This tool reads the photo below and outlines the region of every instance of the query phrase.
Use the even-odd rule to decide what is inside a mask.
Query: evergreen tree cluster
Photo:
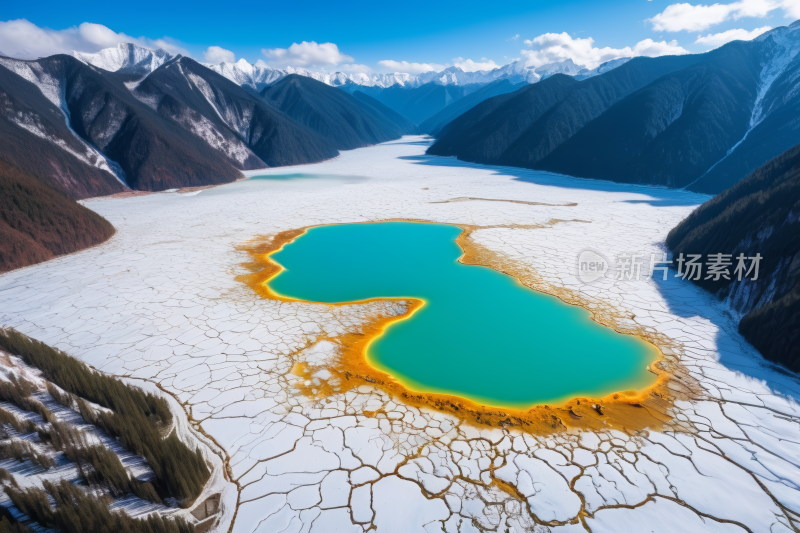
[[[65,533],[192,533],[194,528],[181,518],[171,519],[162,517],[155,513],[144,519],[135,519],[122,512],[111,512],[108,507],[107,497],[100,497],[87,493],[63,479],[58,483],[44,482],[44,490],[36,488],[23,489],[7,486],[4,490],[18,509],[43,526],[58,529]],[[27,532],[31,530],[20,524],[12,524],[3,520],[0,524],[0,533],[8,532],[13,533]],[[55,509],[52,509],[48,496],[55,502]]]
[[[40,453],[32,442],[15,439],[8,442],[0,443],[0,459],[6,459],[13,458],[19,461],[29,460],[34,464],[47,469],[52,468],[55,464],[54,460],[46,454]]]
[[[156,475],[155,490],[161,498],[174,497],[187,508],[199,495],[211,474],[199,449],[192,451],[172,431],[167,438],[162,438],[162,433],[172,422],[171,412],[165,399],[128,385],[117,379],[95,371],[76,359],[62,352],[30,338],[12,329],[0,330],[0,349],[19,356],[28,364],[41,370],[44,378],[78,397],[79,410],[86,421],[96,425],[112,436],[118,438],[123,447],[136,454],[144,457]],[[81,399],[85,399],[111,410],[97,413]]]

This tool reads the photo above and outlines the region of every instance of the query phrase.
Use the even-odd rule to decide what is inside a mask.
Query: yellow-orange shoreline
[[[469,238],[472,232],[483,227],[448,223],[463,229],[456,241],[464,253],[458,260],[464,264],[486,266],[513,277],[526,287],[555,296],[568,304],[587,308],[593,320],[620,333],[637,336],[657,350],[657,357],[647,368],[657,376],[654,384],[639,391],[621,391],[598,398],[576,396],[562,402],[538,405],[523,409],[481,405],[471,400],[450,394],[415,391],[396,378],[370,364],[368,358],[368,347],[392,323],[410,318],[425,302],[417,298],[378,298],[342,303],[307,302],[333,306],[350,305],[375,301],[401,301],[407,304],[406,312],[396,316],[375,316],[359,331],[332,338],[323,337],[317,340],[330,340],[340,347],[339,361],[325,366],[341,385],[333,386],[327,382],[317,385],[299,387],[301,393],[320,399],[365,384],[374,386],[411,405],[437,409],[473,423],[490,426],[516,427],[527,432],[542,434],[569,429],[624,429],[628,430],[661,429],[672,421],[670,412],[676,399],[688,399],[696,395],[693,381],[675,356],[676,347],[666,337],[640,328],[634,330],[619,325],[612,309],[590,308],[581,297],[570,292],[545,285],[533,275],[505,261],[500,255],[477,244]],[[251,272],[235,278],[264,298],[290,302],[306,302],[275,293],[267,283],[283,269],[270,257],[311,228],[322,226],[315,225],[254,239],[237,248],[251,255],[252,261],[242,264]],[[293,372],[308,381],[317,370],[302,363],[295,365]],[[363,223],[398,221],[441,224],[433,221],[406,219],[390,219]],[[669,347],[672,354],[668,358],[659,346]],[[546,226],[499,226],[513,228],[541,228]],[[553,220],[551,224],[565,221]]]

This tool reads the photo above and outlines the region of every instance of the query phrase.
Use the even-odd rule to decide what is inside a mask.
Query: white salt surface
[[[428,141],[411,136],[393,143],[347,152],[327,163],[250,174],[320,173],[326,178],[282,181],[248,180],[212,189],[195,196],[164,194],[85,202],[113,223],[119,232],[102,246],[0,276],[0,322],[62,349],[107,372],[156,383],[179,398],[194,421],[227,455],[233,481],[222,502],[229,511],[237,506],[233,531],[419,531],[597,531],[793,531],[800,512],[800,414],[797,377],[774,370],[743,340],[721,305],[685,281],[605,281],[583,286],[574,272],[578,252],[589,247],[612,258],[621,253],[662,253],[666,233],[707,197],[684,192],[572,179],[516,169],[478,166],[424,155]],[[296,361],[322,365],[337,353],[330,339],[358,329],[370,315],[402,313],[404,306],[384,301],[333,308],[323,305],[266,301],[235,280],[248,256],[234,247],[254,237],[309,225],[391,219],[418,219],[492,227],[472,233],[479,243],[536,272],[549,286],[573,290],[666,337],[681,348],[681,359],[705,392],[699,400],[678,402],[674,414],[683,429],[631,434],[616,431],[532,437],[515,430],[476,428],[444,414],[413,408],[366,385],[320,402],[298,395],[291,369]],[[480,200],[445,202],[458,197],[577,205],[560,207]],[[515,486],[516,496],[492,483],[493,476]],[[228,511],[217,531],[227,531],[234,514]],[[367,418],[362,411],[380,409],[387,414]],[[545,226],[520,230],[510,225]]]

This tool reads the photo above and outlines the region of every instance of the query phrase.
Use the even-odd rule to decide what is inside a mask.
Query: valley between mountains
[[[795,436],[800,427],[795,377],[768,365],[741,336],[724,306],[685,280],[613,280],[584,286],[574,275],[576,253],[589,245],[611,256],[629,250],[660,254],[667,231],[709,197],[695,193],[580,180],[534,172],[480,166],[424,155],[428,142],[417,136],[346,152],[334,160],[290,170],[295,179],[251,179],[192,194],[168,193],[87,201],[86,205],[110,221],[118,231],[107,244],[9,273],[0,278],[0,322],[68,352],[102,371],[151,383],[179,398],[192,426],[223,449],[228,472],[221,498],[220,531],[365,531],[593,531],[794,531],[799,517]],[[416,407],[364,381],[336,382],[327,368],[336,365],[343,340],[366,329],[373,320],[404,312],[403,302],[379,301],[341,306],[267,300],[236,279],[248,273],[249,255],[235,250],[250,239],[311,225],[391,219],[443,221],[476,227],[469,239],[493,258],[496,269],[514,273],[532,286],[593,311],[600,322],[651,339],[665,356],[660,365],[672,375],[668,394],[642,412],[653,420],[651,430],[559,430],[559,418],[573,416],[553,405],[554,428],[530,432],[521,426],[476,424],[430,407]],[[600,408],[576,411],[602,428],[613,405],[602,399]],[[267,177],[280,178],[287,170],[266,170]]]
[[[0,377],[6,394],[0,443],[1,529],[9,516],[31,528],[66,529],[44,492],[20,496],[20,486],[86,499],[101,523],[114,513],[124,527],[144,527],[143,516],[172,532],[449,532],[800,532],[800,121],[800,21],[702,54],[614,59],[589,70],[569,59],[529,69],[521,60],[490,71],[466,72],[455,66],[437,72],[370,75],[223,62],[215,64],[127,43],[99,51],[22,60],[0,55],[0,328],[10,328],[63,352],[44,349],[81,375],[82,385],[36,365],[12,342],[0,354]],[[641,380],[603,396],[585,390],[542,404],[506,407],[449,390],[427,391],[369,363],[373,341],[429,303],[420,294],[305,300],[279,294],[266,286],[280,268],[269,256],[314,226],[384,222],[446,224],[463,230],[452,258],[579,313],[599,333],[646,345],[652,357],[635,369]],[[570,376],[518,368],[497,347],[512,334],[523,351],[538,344],[534,312],[508,331],[466,319],[436,331],[437,341],[481,335],[483,354],[458,361],[501,391],[509,382],[531,387]],[[764,259],[752,280],[694,278],[648,269],[651,261],[720,254]],[[643,259],[640,276],[611,270],[589,281],[580,276],[583,253],[590,252],[606,267],[622,256]],[[466,317],[501,317],[510,311],[468,286],[459,311]],[[59,440],[78,431],[100,443],[89,460]],[[96,381],[136,400],[122,408],[85,385]],[[120,419],[126,408],[147,428],[148,443]],[[591,352],[591,364],[607,370],[621,353]],[[361,244],[343,237],[331,245],[346,255]],[[332,257],[319,257],[319,272],[333,271]],[[545,357],[567,358],[566,349],[551,349]],[[372,270],[354,285],[381,279]],[[582,335],[575,326],[551,335]],[[406,246],[403,260],[424,249]]]

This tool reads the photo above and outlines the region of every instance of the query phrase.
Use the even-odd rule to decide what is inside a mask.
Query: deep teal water
[[[601,396],[619,391],[644,388],[656,380],[645,368],[657,355],[654,348],[640,339],[622,334],[591,321],[588,310],[566,304],[554,297],[528,289],[512,278],[489,268],[458,263],[462,251],[455,241],[461,230],[456,226],[403,222],[316,226],[271,256],[284,270],[268,283],[275,293],[299,300],[338,303],[385,297],[414,297],[425,301],[425,305],[408,319],[393,323],[369,346],[368,361],[414,390],[453,394],[487,405],[521,408],[543,403],[553,403],[576,396]]]

